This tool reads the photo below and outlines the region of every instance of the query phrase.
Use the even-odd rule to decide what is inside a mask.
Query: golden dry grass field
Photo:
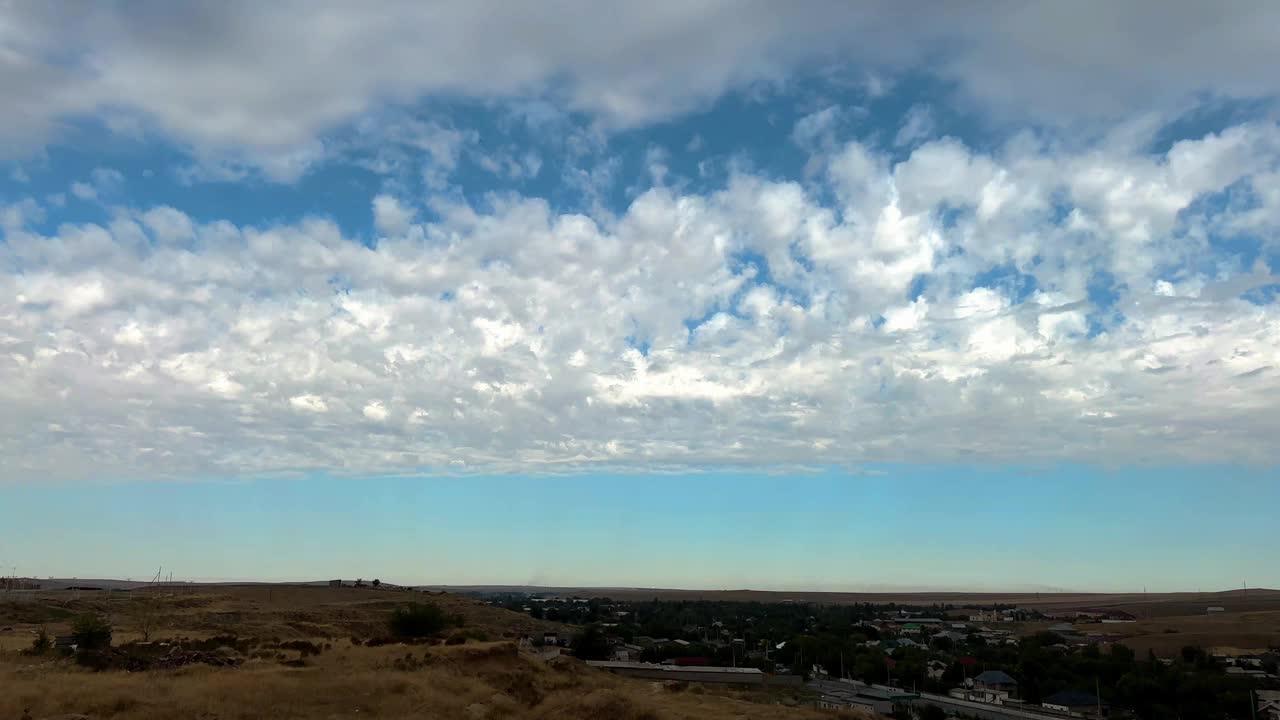
[[[234,720],[304,718],[608,718],[616,720],[755,718],[823,718],[831,715],[790,704],[804,699],[794,695],[698,686],[674,686],[614,677],[566,657],[544,662],[519,651],[514,639],[525,633],[563,628],[450,595],[294,586],[190,587],[191,594],[159,595],[55,592],[20,603],[0,604],[0,720],[86,716],[90,718]],[[111,617],[116,647],[142,638],[144,628],[153,642],[179,638],[206,639],[235,634],[238,648],[220,647],[215,653],[239,664],[231,668],[195,664],[164,670],[95,672],[55,655],[27,656],[18,651],[29,646],[42,622],[53,635],[67,633],[70,616],[88,610]],[[486,638],[455,645],[436,644],[367,646],[354,642],[381,633],[390,608],[410,600],[428,600],[461,617],[462,625],[447,632]],[[301,640],[317,644],[320,654],[287,648]]]

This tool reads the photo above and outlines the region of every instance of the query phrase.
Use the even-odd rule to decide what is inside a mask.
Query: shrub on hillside
[[[92,613],[87,613],[76,618],[72,626],[72,639],[78,650],[92,650],[110,647],[112,640],[112,626],[106,618]]]
[[[395,609],[388,621],[388,628],[393,636],[400,638],[420,638],[433,636],[445,629],[448,623],[445,613],[436,605],[428,603],[413,603]]]
[[[41,626],[37,636],[33,641],[30,648],[22,651],[25,655],[43,655],[50,651],[53,646],[53,642],[44,626]]]

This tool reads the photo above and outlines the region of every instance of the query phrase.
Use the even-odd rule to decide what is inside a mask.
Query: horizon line
[[[1085,590],[1060,588],[1032,589],[984,589],[980,590],[915,586],[896,587],[891,589],[817,589],[789,588],[785,589],[680,587],[629,585],[582,585],[568,584],[546,585],[495,582],[462,584],[432,583],[405,584],[379,579],[380,584],[399,588],[440,590],[519,589],[550,591],[630,591],[727,593],[744,592],[778,594],[877,595],[909,594],[914,595],[1129,595],[1216,595],[1229,593],[1280,592],[1278,588],[1250,587],[1215,590]],[[358,579],[370,583],[374,578],[367,579],[360,577],[301,580],[269,580],[238,578],[196,578],[161,580],[159,585],[316,585],[338,579],[344,582],[353,582]],[[145,585],[153,584],[151,579],[137,580],[128,578],[63,576],[58,577],[13,576],[19,581],[66,583],[72,581]]]

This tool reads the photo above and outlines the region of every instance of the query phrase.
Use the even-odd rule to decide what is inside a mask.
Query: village
[[[537,617],[579,624],[587,629],[572,638],[551,633],[528,641],[551,653],[563,646],[595,666],[623,676],[659,680],[805,688],[814,707],[830,710],[867,711],[891,717],[1012,719],[1161,717],[1150,708],[1198,702],[1213,703],[1206,687],[1239,701],[1242,718],[1251,710],[1266,720],[1280,720],[1280,651],[1221,653],[1188,646],[1172,657],[1139,657],[1121,641],[1120,629],[1138,621],[1131,613],[1113,608],[1080,608],[1057,611],[1018,607],[815,605],[800,603],[666,602],[623,602],[606,599],[494,595],[486,601]],[[1178,697],[1157,697],[1171,687],[1170,678],[1181,678],[1189,689],[1174,689]],[[1207,617],[1228,611],[1214,604],[1201,610]]]

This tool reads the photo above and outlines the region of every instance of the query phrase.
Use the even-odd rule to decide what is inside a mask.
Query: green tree
[[[610,650],[607,638],[597,625],[591,625],[573,639],[571,646],[576,657],[586,660],[607,660],[610,656]]]
[[[446,616],[442,610],[434,604],[426,603],[412,603],[395,609],[388,621],[388,628],[393,636],[400,638],[421,638],[433,636],[445,629],[448,624]]]
[[[105,648],[110,646],[112,641],[112,626],[106,618],[92,613],[88,613],[77,617],[72,626],[72,638],[78,650],[89,650]]]
[[[30,648],[24,651],[25,654],[32,655],[43,655],[53,648],[53,644],[52,640],[48,634],[45,626],[41,624],[37,637],[34,639]]]

